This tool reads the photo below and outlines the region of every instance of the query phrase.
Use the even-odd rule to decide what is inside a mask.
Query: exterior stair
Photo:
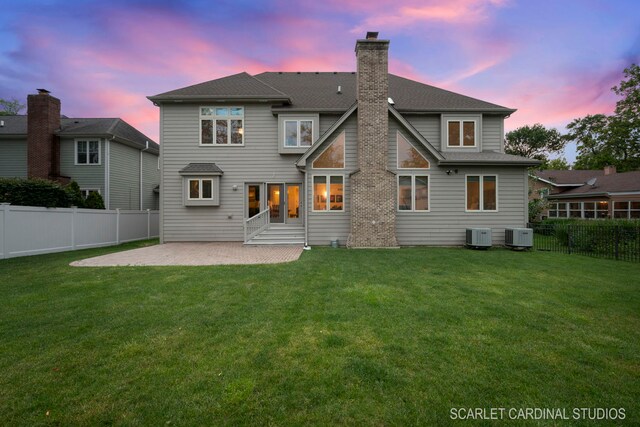
[[[268,228],[245,243],[247,245],[304,245],[304,225],[294,225],[274,224],[272,223]]]

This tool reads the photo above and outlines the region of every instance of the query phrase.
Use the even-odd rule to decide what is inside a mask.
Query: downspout
[[[110,202],[110,148],[111,142],[115,140],[115,136],[113,136],[109,139],[105,138],[105,166],[104,164],[105,170],[105,196],[104,200],[106,205],[106,209],[111,209]]]
[[[149,142],[147,139],[145,149],[140,150],[140,168],[139,172],[140,176],[139,183],[140,187],[139,192],[139,210],[143,210],[143,152],[148,150],[149,148]]]
[[[308,179],[306,168],[301,170],[304,175],[304,215],[304,249],[307,250],[311,249],[308,244],[308,189],[307,191],[308,186],[307,177]]]

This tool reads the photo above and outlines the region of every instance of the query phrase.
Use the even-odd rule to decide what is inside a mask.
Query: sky
[[[0,0],[0,98],[26,101],[26,96],[43,87],[62,100],[62,113],[70,117],[121,117],[158,142],[159,110],[145,97],[243,71],[254,74],[266,71],[355,71],[354,42],[368,31],[378,31],[381,38],[390,40],[390,72],[398,75],[519,110],[505,121],[505,131],[536,122],[563,132],[567,123],[586,114],[611,113],[618,98],[610,89],[622,80],[624,67],[640,62],[640,0],[411,0],[308,0],[288,1],[206,0],[180,1],[158,0],[19,0]],[[563,155],[571,162],[576,158],[573,144]]]

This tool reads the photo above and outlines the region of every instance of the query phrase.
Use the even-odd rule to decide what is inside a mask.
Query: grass
[[[450,408],[497,407],[586,408],[626,408],[625,424],[640,424],[640,267],[636,264],[541,252],[482,251],[436,248],[411,248],[396,250],[353,250],[317,248],[303,254],[299,261],[281,265],[194,267],[71,268],[67,264],[74,260],[149,243],[135,243],[122,246],[0,261],[0,424],[5,425],[421,425],[450,425]],[[561,425],[580,423],[571,419]]]

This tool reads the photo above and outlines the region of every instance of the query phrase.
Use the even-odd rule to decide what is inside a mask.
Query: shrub
[[[29,206],[52,207],[69,207],[72,203],[68,193],[63,186],[58,183],[42,179],[0,178],[0,202],[14,205]]]
[[[76,206],[80,208],[85,207],[85,200],[82,195],[79,185],[75,181],[71,181],[65,188],[69,197],[72,206]]]
[[[105,209],[104,202],[102,196],[97,192],[90,192],[87,198],[84,203],[84,207],[90,209]]]

